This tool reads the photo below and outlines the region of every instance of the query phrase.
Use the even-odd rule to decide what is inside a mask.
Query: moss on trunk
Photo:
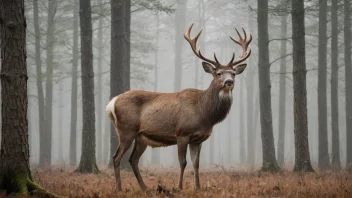
[[[55,198],[59,198],[60,196],[54,194],[49,192],[31,180],[27,173],[15,172],[9,172],[6,174],[2,174],[0,178],[0,190],[2,190],[6,191],[6,194],[13,194],[17,196],[29,196],[42,197]]]

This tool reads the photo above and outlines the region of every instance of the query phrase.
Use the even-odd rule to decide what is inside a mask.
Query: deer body
[[[178,152],[178,157],[181,169],[179,181],[179,189],[183,188],[183,174],[187,163],[186,161],[187,147],[189,144],[191,158],[195,172],[195,178],[196,190],[200,189],[199,174],[199,159],[202,142],[208,139],[211,134],[214,125],[224,120],[231,109],[232,101],[232,94],[235,75],[241,74],[245,68],[246,64],[237,65],[249,57],[250,53],[246,51],[252,37],[247,42],[245,33],[245,40],[237,32],[240,37],[239,41],[233,40],[242,46],[243,53],[239,60],[233,62],[234,58],[234,54],[229,64],[225,65],[221,65],[214,54],[215,61],[206,58],[201,55],[200,50],[195,50],[197,40],[201,32],[192,40],[189,35],[193,24],[185,33],[185,38],[190,44],[195,54],[200,58],[206,61],[202,63],[205,71],[213,75],[213,79],[207,90],[185,89],[179,92],[171,93],[150,92],[141,90],[131,90],[113,98],[107,106],[106,111],[112,121],[117,133],[119,141],[118,147],[116,153],[113,157],[115,174],[118,190],[122,190],[120,175],[120,162],[123,156],[133,142],[135,142],[129,161],[139,184],[142,189],[147,189],[139,172],[138,163],[140,158],[147,146],[156,147],[163,147],[177,144]]]
[[[213,82],[207,90],[187,89],[174,93],[166,93],[150,92],[139,90],[132,90],[120,95],[112,100],[113,104],[113,110],[109,105],[108,113],[115,114],[116,118],[112,117],[118,128],[122,128],[125,126],[137,132],[143,139],[148,146],[155,147],[169,146],[177,144],[177,136],[190,136],[190,143],[200,143],[207,139],[210,135],[214,125],[224,120],[230,110],[232,102],[232,95],[222,96],[215,87]]]

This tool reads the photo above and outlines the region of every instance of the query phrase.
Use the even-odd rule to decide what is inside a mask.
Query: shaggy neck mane
[[[220,93],[217,87],[216,88],[216,84],[213,80],[208,89],[203,92],[205,93],[201,96],[201,100],[200,100],[203,111],[203,117],[207,122],[205,123],[211,123],[209,124],[214,125],[224,120],[229,112],[231,108],[232,102],[232,94],[230,91],[229,96],[224,96],[220,97]]]

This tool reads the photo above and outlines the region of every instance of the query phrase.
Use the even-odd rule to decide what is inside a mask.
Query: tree
[[[0,21],[1,37],[0,39],[2,48],[1,53],[2,66],[0,75],[2,88],[1,92],[2,104],[2,140],[0,156],[0,190],[5,190],[9,194],[14,194],[18,193],[22,196],[32,195],[41,196],[54,197],[55,195],[51,194],[44,189],[33,182],[29,165],[28,125],[27,111],[28,107],[27,82],[28,78],[27,73],[26,54],[26,21],[24,11],[24,0],[12,0],[10,1],[0,1]]]
[[[131,0],[124,0],[124,19],[125,39],[125,50],[124,69],[124,90],[126,91],[130,90],[130,54],[131,44],[130,40],[131,30],[130,25],[131,27]]]
[[[57,138],[58,146],[58,158],[59,164],[64,163],[63,148],[64,141],[63,136],[63,118],[64,120],[63,114],[63,110],[64,106],[63,101],[63,83],[61,79],[58,83],[58,105],[57,103],[58,109],[58,140]]]
[[[331,128],[332,134],[331,132],[332,150],[331,163],[332,167],[338,170],[341,168],[340,156],[339,127],[338,98],[338,13],[337,15],[338,9],[338,1],[333,0],[331,8]]]
[[[47,25],[48,23],[46,34],[46,78],[45,105],[45,109],[44,113],[45,117],[45,126],[43,136],[41,136],[41,140],[40,144],[41,146],[40,150],[42,151],[40,157],[40,165],[51,165],[52,143],[52,112],[53,90],[53,80],[54,58],[54,50],[55,34],[54,36],[55,29],[55,25],[54,20],[57,7],[57,0],[48,1],[48,10]]]
[[[33,15],[35,35],[35,52],[36,74],[37,76],[36,81],[37,85],[38,103],[38,112],[39,118],[38,120],[39,124],[40,146],[40,153],[41,159],[43,159],[45,150],[45,114],[44,102],[43,81],[42,79],[43,75],[42,70],[41,49],[41,42],[40,44],[41,36],[39,23],[38,14],[39,16],[38,5],[38,0],[33,0]]]
[[[97,142],[96,147],[97,145],[96,152],[97,151],[96,155],[98,164],[102,162],[103,152],[102,148],[103,140],[103,130],[102,126],[103,116],[106,116],[105,111],[103,115],[103,106],[102,102],[103,92],[103,81],[102,77],[103,63],[103,54],[104,50],[103,39],[103,13],[104,9],[103,2],[102,0],[98,0],[98,5],[100,5],[100,9],[98,25],[97,42],[98,53],[97,68],[98,66],[97,75],[97,92],[96,96],[97,98],[96,102],[97,106],[96,110],[97,120]]]
[[[123,93],[125,91],[124,84],[124,76],[125,72],[124,67],[124,63],[126,52],[124,33],[124,28],[124,5],[122,0],[110,0],[111,8],[111,55],[110,78],[110,99],[118,95]],[[112,156],[115,154],[118,142],[118,138],[113,126],[111,126],[110,150],[110,154],[111,156],[109,166],[113,166],[113,161]],[[128,164],[127,159],[127,155],[121,160],[121,168],[127,168]]]
[[[287,53],[287,40],[284,39],[287,38],[287,20],[288,16],[289,15],[285,14],[281,17],[281,37],[280,56],[283,57],[280,61],[280,72],[279,93],[279,112],[278,131],[277,158],[279,166],[282,167],[284,166],[285,143],[285,139],[286,105],[286,59],[285,57]],[[284,9],[286,9],[287,8],[286,3]]]
[[[95,148],[95,114],[94,91],[94,79],[93,64],[92,41],[92,34],[91,11],[91,5],[90,1],[84,0],[80,0],[80,18],[81,40],[81,66],[82,96],[83,119],[82,140],[82,153],[80,163],[78,169],[75,171],[80,172],[97,173],[99,172],[98,168],[96,164]]]
[[[258,33],[258,51],[259,55],[258,66],[258,70],[260,94],[260,99],[261,131],[263,154],[263,162],[262,171],[276,171],[280,170],[276,160],[274,141],[273,134],[272,114],[271,103],[271,90],[270,73],[269,50],[268,20],[268,0],[258,0]]]
[[[327,80],[327,59],[326,61],[327,53],[327,0],[319,0],[319,31],[318,64],[318,132],[319,135],[318,148],[319,155],[318,160],[318,167],[323,170],[329,168],[330,166],[328,150],[327,129],[327,90],[326,86]]]
[[[348,170],[352,171],[352,143],[351,145],[352,139],[352,73],[351,50],[351,4],[350,0],[344,0],[344,29],[345,59],[345,87],[346,115],[346,153],[346,166]]]
[[[73,10],[73,37],[72,58],[72,69],[71,73],[72,77],[71,90],[71,117],[70,122],[71,120],[70,127],[70,164],[72,165],[76,165],[77,163],[77,148],[76,144],[77,140],[77,91],[78,84],[77,82],[78,74],[78,53],[79,55],[78,48],[78,27],[79,29],[78,20],[78,0],[74,0],[73,5],[74,3]]]
[[[249,166],[253,166],[255,161],[255,141],[253,141],[255,138],[255,133],[256,129],[254,127],[254,121],[253,123],[254,117],[253,112],[254,100],[253,95],[254,97],[254,87],[255,83],[253,79],[255,79],[253,77],[255,73],[255,68],[250,65],[254,65],[253,58],[250,58],[248,61],[249,68],[248,66],[245,76],[246,75],[246,96],[247,110],[246,108],[247,114],[247,155],[246,164]],[[248,16],[248,20],[249,28],[254,26],[253,24],[254,22],[250,13]],[[248,13],[252,12],[251,11],[251,8],[249,6]],[[255,30],[249,29],[250,32],[253,32]]]
[[[240,133],[239,137],[240,141],[239,147],[241,148],[239,150],[240,154],[240,163],[243,164],[245,163],[246,150],[245,147],[245,133],[244,135],[245,130],[244,107],[244,87],[245,82],[243,78],[240,78],[239,81],[240,81],[239,90],[239,122],[240,128],[239,133]],[[249,91],[248,89],[247,91]]]
[[[175,14],[175,53],[174,66],[175,68],[174,73],[175,77],[174,82],[174,91],[179,91],[181,90],[182,78],[182,54],[183,40],[183,36],[178,32],[183,32],[185,27],[186,12],[187,4],[187,0],[177,0],[177,8]]]
[[[292,0],[292,9],[291,13],[292,19],[292,30],[293,52],[293,78],[294,100],[294,127],[295,149],[295,162],[294,171],[313,171],[310,160],[308,137],[307,109],[307,102],[306,79],[306,73],[305,46],[305,37],[304,8],[304,2],[300,0]]]

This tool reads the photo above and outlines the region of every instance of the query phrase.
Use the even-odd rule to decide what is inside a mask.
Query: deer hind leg
[[[187,152],[187,148],[189,141],[189,137],[177,137],[178,156],[180,167],[181,168],[179,180],[179,185],[178,187],[181,191],[183,187],[183,177],[185,168],[187,164],[186,157]]]
[[[199,161],[201,148],[202,144],[200,143],[196,143],[198,144],[190,144],[190,153],[193,166],[194,170],[195,188],[196,191],[200,190],[199,172]]]
[[[128,133],[120,132],[119,135],[119,144],[116,152],[114,156],[113,155],[114,169],[116,182],[117,188],[118,191],[122,191],[121,179],[120,174],[120,163],[122,158],[131,145],[135,136],[133,132],[132,133]],[[124,135],[124,134],[128,134],[129,135]]]
[[[141,135],[137,135],[137,136],[135,139],[134,147],[132,152],[129,158],[129,161],[131,165],[136,178],[142,190],[146,190],[147,187],[144,182],[141,176],[138,165],[139,161],[140,158],[146,149],[147,147],[147,145],[143,140]]]

